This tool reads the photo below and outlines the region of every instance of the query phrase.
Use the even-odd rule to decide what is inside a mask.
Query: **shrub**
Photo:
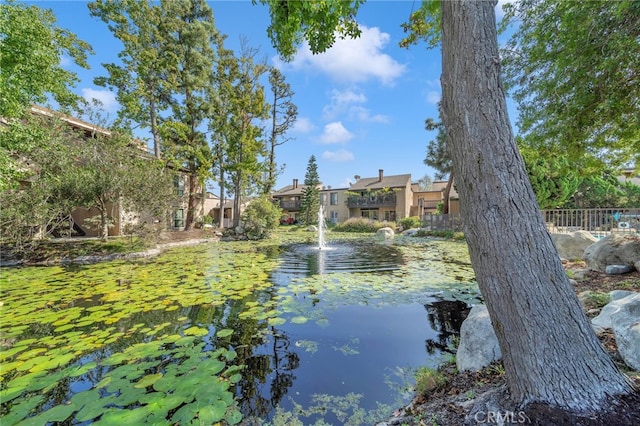
[[[242,214],[241,218],[243,227],[247,236],[260,239],[268,237],[271,232],[279,225],[279,221],[281,214],[280,208],[278,207],[266,197],[262,196],[253,200]]]
[[[388,227],[395,228],[396,224],[393,222],[381,221],[377,221],[366,218],[350,218],[344,222],[337,224],[333,229],[333,231],[342,232],[375,232],[379,229],[384,227]]]
[[[457,240],[465,240],[464,232],[458,232],[449,230],[445,231],[430,231],[422,229],[416,232],[415,236],[420,237],[434,237],[450,239]]]
[[[417,216],[409,216],[411,217],[406,217],[400,220],[400,224],[405,231],[406,229],[419,228],[421,225],[421,221],[419,217]]]
[[[447,384],[448,380],[446,376],[438,371],[437,370],[425,367],[419,367],[415,373],[415,378],[416,382],[415,387],[415,392],[419,395],[428,395],[428,393],[438,388]]]

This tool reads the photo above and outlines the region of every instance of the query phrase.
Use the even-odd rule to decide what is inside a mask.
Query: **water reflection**
[[[455,353],[456,342],[454,340],[459,336],[462,323],[470,311],[471,307],[465,303],[460,301],[440,300],[425,305],[428,315],[428,322],[432,329],[437,332],[437,338],[433,339],[427,339],[426,344],[427,353],[431,355],[440,352]]]
[[[382,244],[342,243],[333,243],[320,251],[317,246],[306,244],[295,244],[284,248],[278,254],[281,259],[281,264],[275,273],[280,274],[298,276],[309,276],[321,274],[341,272],[348,273],[371,272],[383,272],[397,270],[405,263],[402,253],[397,247]]]

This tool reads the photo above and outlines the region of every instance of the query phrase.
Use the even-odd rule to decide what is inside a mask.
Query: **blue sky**
[[[400,26],[421,1],[369,1],[362,5],[357,18],[363,32],[359,39],[338,41],[332,49],[320,55],[312,55],[306,46],[301,47],[292,62],[286,63],[280,61],[266,34],[269,19],[268,10],[247,0],[210,1],[218,31],[228,36],[226,46],[238,52],[241,36],[247,37],[250,47],[257,47],[271,65],[278,65],[295,94],[293,100],[299,109],[298,122],[288,135],[292,140],[278,147],[276,153],[278,163],[287,165],[277,182],[277,188],[291,183],[294,178],[303,181],[309,156],[316,155],[321,182],[334,188],[347,187],[355,175],[366,177],[378,176],[378,169],[384,169],[385,175],[410,173],[414,182],[426,174],[433,177],[434,171],[423,164],[427,142],[436,135],[424,130],[424,120],[428,117],[437,118],[437,103],[440,99],[441,49],[428,50],[424,44],[404,49],[397,46],[404,34]],[[112,92],[93,84],[93,77],[107,75],[101,63],[117,62],[121,46],[102,21],[89,15],[86,1],[38,1],[37,6],[53,10],[61,27],[69,30],[93,46],[95,54],[89,58],[90,70],[76,69],[81,80],[75,90],[84,97],[102,100],[106,113],[114,118],[118,107]]]

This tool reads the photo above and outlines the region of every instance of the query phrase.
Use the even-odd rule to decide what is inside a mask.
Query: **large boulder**
[[[477,305],[472,308],[467,317],[462,324],[460,332],[460,342],[456,356],[456,363],[459,371],[467,370],[474,371],[478,371],[492,362],[501,358],[502,354],[493,328],[491,322],[487,308],[483,305]]]
[[[553,242],[561,258],[572,260],[582,259],[586,248],[598,241],[589,231],[577,231],[568,234],[552,233],[551,236]]]
[[[389,227],[385,227],[378,229],[376,233],[377,237],[383,239],[393,239],[395,235],[395,233],[393,229]]]
[[[634,266],[640,259],[640,237],[633,235],[620,235],[612,234],[589,246],[585,250],[583,258],[590,269],[602,272],[605,272],[607,265],[625,265]]]
[[[633,293],[625,297],[614,299],[604,307],[599,315],[592,319],[592,324],[598,328],[609,328],[613,330],[617,345],[620,355],[627,365],[636,370],[640,371],[640,293]],[[616,294],[611,294],[612,299],[623,294],[618,293]]]

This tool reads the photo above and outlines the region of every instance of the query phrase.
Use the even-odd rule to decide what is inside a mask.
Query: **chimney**
[[[293,189],[297,189],[298,187],[298,179],[293,179]]]
[[[377,181],[382,182],[383,178],[383,169],[379,169],[379,180]]]
[[[360,180],[360,175],[355,175],[354,178],[356,182],[359,180]]]

